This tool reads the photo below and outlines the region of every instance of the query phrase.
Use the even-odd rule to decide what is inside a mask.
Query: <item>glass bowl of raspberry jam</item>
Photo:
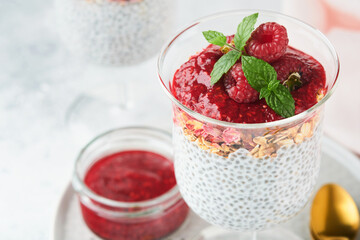
[[[112,240],[147,240],[158,239],[170,234],[182,225],[187,216],[189,210],[182,198],[177,187],[174,172],[172,154],[171,135],[163,131],[144,127],[130,127],[109,131],[97,137],[83,148],[76,161],[73,179],[73,186],[77,193],[84,221],[91,231],[103,239]]]

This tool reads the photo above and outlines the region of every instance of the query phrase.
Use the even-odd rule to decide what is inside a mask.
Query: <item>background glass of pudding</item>
[[[62,38],[68,48],[76,55],[87,61],[103,65],[123,66],[137,64],[153,56],[160,48],[164,40],[168,35],[171,28],[174,14],[173,7],[173,1],[161,0],[56,0],[56,8],[58,15],[59,30]]]
[[[88,138],[105,131],[139,119],[133,110],[146,111],[138,100],[151,92],[138,90],[144,85],[144,81],[150,79],[139,79],[145,76],[153,77],[152,72],[144,74],[148,69],[144,63],[158,52],[165,40],[171,33],[175,19],[175,7],[176,1],[162,0],[56,0],[55,4],[57,12],[58,26],[60,36],[72,55],[84,63],[84,76],[83,85],[79,86],[81,93],[70,106],[66,114],[66,120],[71,129],[76,132],[75,136],[87,134],[84,138]]]
[[[321,141],[324,104],[333,93],[339,70],[339,62],[334,48],[321,32],[298,20],[275,12],[242,10],[217,14],[198,20],[184,29],[163,47],[158,62],[158,69],[161,85],[173,104],[173,135],[176,179],[183,198],[194,212],[207,221],[223,228],[211,228],[203,231],[196,239],[249,239],[258,235],[258,239],[298,239],[290,233],[282,229],[263,231],[289,219],[298,213],[307,203],[313,191],[318,176],[321,157]],[[287,29],[289,45],[312,56],[322,64],[326,72],[326,86],[328,90],[325,96],[319,96],[319,102],[308,110],[292,117],[268,123],[248,124],[230,123],[213,119],[195,112],[185,106],[173,96],[170,87],[175,71],[192,56],[208,45],[201,31],[214,30],[222,32],[226,35],[232,35],[241,19],[255,12],[260,12],[256,27],[265,22],[277,22]]]
[[[73,181],[73,186],[77,193],[84,221],[91,231],[103,239],[112,240],[155,240],[168,235],[180,227],[187,217],[189,210],[182,198],[176,184],[173,169],[173,163],[171,135],[161,130],[141,127],[129,127],[116,129],[105,133],[97,137],[84,147],[76,160]],[[157,196],[149,198],[149,194]],[[165,188],[172,187],[164,192]]]

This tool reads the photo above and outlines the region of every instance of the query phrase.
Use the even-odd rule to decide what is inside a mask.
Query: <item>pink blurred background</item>
[[[328,37],[337,50],[340,60],[340,74],[338,79],[339,84],[333,96],[329,101],[326,108],[325,127],[325,133],[338,142],[344,145],[359,155],[360,155],[360,72],[359,64],[360,46],[360,1],[356,0],[293,0],[289,1],[285,0],[283,3],[283,12],[287,14],[301,19],[319,29]]]

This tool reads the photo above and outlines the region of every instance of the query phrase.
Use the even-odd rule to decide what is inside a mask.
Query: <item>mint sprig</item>
[[[243,56],[241,62],[242,60],[242,68],[244,72],[245,76],[249,83],[253,88],[259,92],[261,92],[261,89],[267,87],[270,82],[276,80],[277,78],[277,74],[275,70],[271,65],[260,59],[254,58],[256,57],[247,56]]]
[[[211,83],[212,85],[219,81],[223,75],[223,74],[227,73],[230,69],[236,62],[241,56],[243,54],[245,45],[247,41],[250,37],[251,33],[254,29],[254,27],[258,17],[258,13],[256,13],[251,15],[244,18],[237,28],[237,31],[234,38],[234,42],[235,46],[228,44],[226,40],[226,36],[222,33],[215,31],[211,30],[203,32],[204,37],[209,43],[220,46],[220,47],[227,46],[232,50],[221,57],[216,63],[210,75],[211,77]]]
[[[209,43],[222,47],[226,46],[232,50],[225,54],[216,62],[210,75],[211,77],[211,84],[213,85],[219,81],[223,75],[229,71],[230,69],[241,57],[242,67],[245,76],[251,86],[260,93],[259,97],[260,99],[265,98],[267,105],[271,108],[278,114],[286,118],[295,115],[295,102],[290,92],[301,84],[299,77],[294,75],[292,79],[288,79],[287,87],[283,86],[277,78],[277,74],[275,70],[271,65],[264,61],[251,56],[246,56],[245,47],[246,43],[250,37],[256,23],[258,16],[258,12],[249,16],[245,17],[239,25],[232,44],[228,44],[226,36],[223,33],[211,30],[202,32],[205,38]]]
[[[234,38],[235,46],[237,48],[241,51],[243,51],[247,41],[250,37],[253,30],[258,17],[258,13],[256,13],[249,16],[245,17],[242,21],[238,26],[237,31]]]
[[[267,104],[271,108],[278,114],[286,118],[295,115],[295,102],[288,88],[282,85],[278,79],[277,81],[277,74],[275,70],[271,65],[264,61],[251,56],[242,56],[242,67],[245,76],[251,86],[260,93],[260,99],[265,98]]]
[[[221,47],[225,45],[227,42],[226,36],[222,33],[216,31],[208,30],[210,31],[205,31],[204,30],[203,35],[208,42],[212,44],[217,45]]]
[[[211,84],[214,85],[222,76],[224,74],[230,70],[230,69],[236,62],[240,57],[241,55],[241,53],[234,50],[232,50],[224,55],[216,62],[212,71],[210,75],[211,77]]]
[[[285,118],[290,117],[295,115],[295,102],[292,96],[287,88],[281,84],[279,84],[277,88],[275,90],[271,91],[271,94],[267,97],[265,99],[269,107],[273,109],[276,113],[284,117]]]

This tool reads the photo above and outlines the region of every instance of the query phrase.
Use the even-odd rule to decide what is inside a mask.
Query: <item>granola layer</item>
[[[180,127],[189,141],[194,142],[202,149],[226,158],[231,154],[241,148],[248,150],[250,155],[256,158],[271,157],[276,157],[279,149],[284,146],[288,146],[301,143],[305,140],[312,137],[319,123],[321,116],[316,112],[309,118],[284,126],[268,128],[245,129],[225,127],[218,125],[203,122],[192,117],[177,107],[174,107],[174,124]]]

